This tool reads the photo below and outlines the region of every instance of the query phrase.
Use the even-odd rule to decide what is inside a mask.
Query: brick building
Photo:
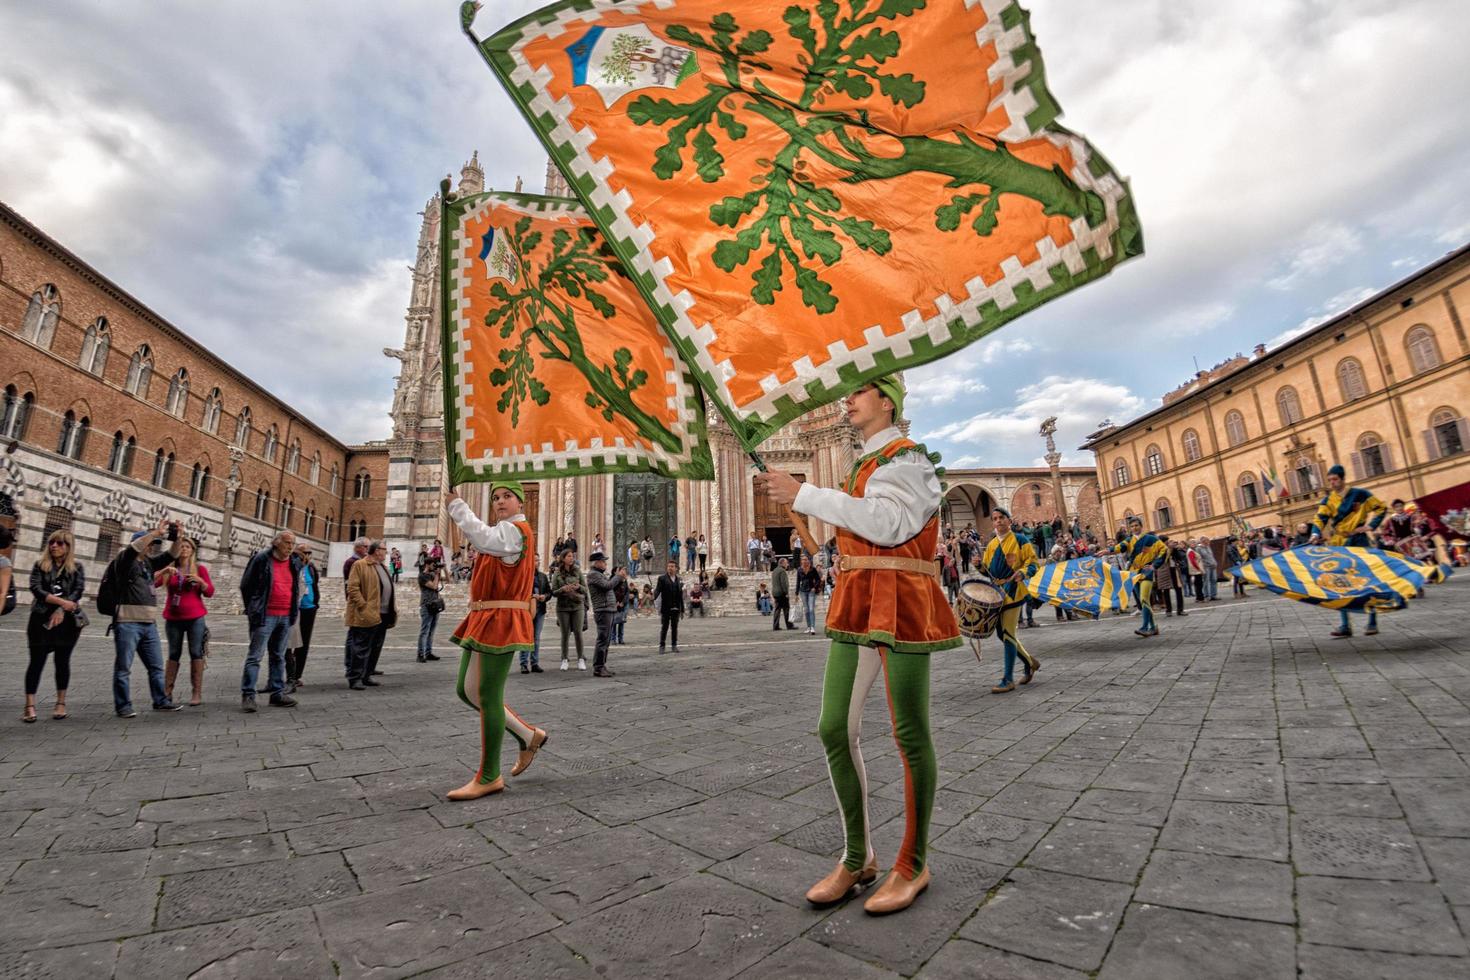
[[[111,555],[130,533],[167,515],[184,522],[209,562],[226,565],[240,560],[283,527],[322,545],[360,533],[382,534],[387,469],[386,445],[349,446],[239,372],[11,209],[0,203],[0,384],[5,388],[0,425],[0,517],[10,517],[20,528],[15,564],[24,571],[39,553],[45,533],[64,525],[76,534],[78,558],[93,562]]]
[[[1057,478],[1063,497],[1064,509],[1058,510],[1051,468],[1044,467],[1020,468],[956,468],[945,471],[945,522],[959,530],[972,523],[986,541],[993,535],[990,513],[997,506],[1007,509],[1016,523],[1050,521],[1064,512],[1068,521],[1075,517],[1081,526],[1101,535],[1105,532],[1097,474],[1092,467],[1058,467]]]

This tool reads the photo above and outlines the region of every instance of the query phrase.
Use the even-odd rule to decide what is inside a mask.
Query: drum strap
[[[469,611],[482,611],[498,609],[505,609],[520,610],[535,613],[535,600],[512,601],[504,600],[473,600],[468,605]]]
[[[928,575],[940,579],[940,572],[937,563],[931,560],[927,560],[894,556],[872,556],[842,555],[840,561],[840,571],[872,569],[893,570]]]

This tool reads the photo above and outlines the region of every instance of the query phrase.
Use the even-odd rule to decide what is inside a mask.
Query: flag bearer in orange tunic
[[[533,532],[523,513],[524,491],[518,482],[504,481],[492,484],[491,505],[496,524],[488,526],[452,491],[445,496],[449,515],[475,548],[476,558],[470,582],[469,613],[451,637],[462,649],[457,691],[460,700],[480,712],[482,748],[479,771],[469,783],[447,794],[450,800],[471,800],[504,790],[504,781],[500,773],[500,753],[504,730],[509,730],[521,748],[511,776],[519,775],[530,766],[538,750],[547,740],[547,732],[529,724],[504,705],[504,689],[514,654],[534,648],[534,541]]]
[[[877,877],[878,865],[869,837],[866,774],[858,744],[864,700],[882,671],[894,732],[904,765],[906,830],[891,873],[864,905],[869,914],[885,914],[905,909],[930,885],[927,845],[937,782],[937,762],[929,725],[929,653],[962,645],[957,623],[940,586],[935,556],[942,493],[935,467],[925,449],[904,437],[894,423],[901,414],[904,391],[900,378],[891,375],[854,392],[845,400],[849,418],[866,440],[844,490],[822,489],[775,471],[758,477],[776,501],[836,526],[841,560],[837,585],[826,620],[826,632],[832,640],[825,671],[819,732],[826,750],[829,771],[845,825],[846,847],[842,863],[806,893],[812,905],[832,905]]]

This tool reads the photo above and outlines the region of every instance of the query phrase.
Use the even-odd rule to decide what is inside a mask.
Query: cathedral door
[[[651,538],[661,559],[666,559],[668,541],[677,533],[676,481],[647,472],[614,475],[614,529],[612,539],[605,544],[611,549],[610,562],[614,564],[626,564],[628,546],[631,541]],[[653,567],[662,572],[661,561]]]
[[[794,530],[788,509],[784,506],[775,502],[762,488],[759,484],[755,484],[754,495],[754,517],[755,529],[770,539],[776,556],[792,554],[792,536]],[[805,474],[793,472],[792,476],[800,482],[805,482]],[[810,550],[816,543],[806,542],[805,546]],[[740,540],[747,540],[748,529]]]

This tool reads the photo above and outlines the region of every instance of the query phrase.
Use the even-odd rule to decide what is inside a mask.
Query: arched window
[[[1174,525],[1174,517],[1171,506],[1167,498],[1159,498],[1156,503],[1155,514],[1155,527],[1160,530],[1168,529]]]
[[[90,418],[84,417],[78,420],[74,411],[68,410],[63,418],[57,450],[59,455],[80,460],[85,447],[86,438],[90,428]]]
[[[281,528],[286,529],[290,528],[294,506],[294,502],[289,494],[282,498],[280,507],[279,524]]]
[[[53,338],[60,311],[59,295],[54,285],[48,283],[31,296],[19,336],[49,350]]]
[[[1186,461],[1191,462],[1201,459],[1202,453],[1199,437],[1194,429],[1186,429],[1182,435],[1181,441]]]
[[[1355,477],[1359,478],[1380,476],[1393,469],[1390,449],[1376,432],[1367,432],[1360,436],[1356,444],[1356,450],[1352,455],[1352,463]]]
[[[1115,488],[1120,488],[1126,486],[1130,481],[1129,467],[1124,459],[1120,458],[1115,461],[1113,471],[1113,480]]]
[[[196,462],[191,469],[190,484],[188,494],[191,498],[200,499],[202,495],[201,490],[204,473],[202,465]]]
[[[301,445],[299,440],[295,440],[288,451],[287,464],[287,471],[292,475],[297,475],[299,471],[301,455]]]
[[[1244,443],[1248,437],[1243,414],[1237,410],[1232,410],[1225,416],[1225,427],[1227,444],[1232,447]]]
[[[273,424],[267,432],[263,449],[263,457],[268,462],[274,462],[279,444],[279,436],[277,427]]]
[[[153,367],[153,363],[151,350],[147,344],[143,344],[135,352],[130,360],[125,386],[126,390],[131,394],[143,399],[147,398]]]
[[[1144,466],[1146,478],[1163,474],[1165,467],[1161,450],[1157,445],[1151,444],[1145,449]]]
[[[1413,374],[1423,373],[1441,365],[1442,359],[1433,330],[1426,325],[1420,324],[1411,329],[1406,335],[1405,342]]]
[[[371,495],[371,476],[364,470],[358,473],[354,480],[354,499],[368,499]]]
[[[183,417],[187,409],[189,390],[189,377],[187,369],[181,367],[170,382],[167,404],[167,410],[172,414],[179,417]]]
[[[327,540],[331,542],[335,524],[334,513],[330,511],[324,521],[323,537]]]
[[[1287,474],[1290,491],[1295,494],[1308,494],[1320,489],[1322,485],[1319,465],[1308,456],[1301,456],[1296,459]]]
[[[1434,412],[1430,419],[1430,426],[1423,434],[1430,460],[1461,454],[1470,446],[1470,423],[1451,408],[1443,407]]]
[[[267,488],[262,487],[257,490],[254,516],[258,520],[265,520],[269,505],[270,495]]]
[[[74,515],[70,509],[60,506],[53,506],[48,509],[41,538],[43,542],[53,533],[59,530],[71,530],[74,523]]]
[[[100,521],[95,556],[95,560],[106,563],[111,561],[119,551],[122,532],[122,527],[120,522],[114,519],[105,519]]]
[[[28,391],[22,395],[15,385],[7,385],[5,391],[4,413],[0,418],[0,438],[7,440],[20,440],[24,438],[35,400],[34,393]]]
[[[321,473],[321,456],[320,452],[315,452],[313,456],[309,471],[309,480],[314,485],[319,485]]]
[[[211,467],[205,466],[202,473],[200,481],[199,491],[197,499],[204,501],[208,499],[211,476]]]
[[[203,429],[212,434],[217,434],[222,411],[222,394],[220,388],[214,387],[205,401],[202,423]]]
[[[312,505],[308,504],[303,514],[303,533],[306,535],[313,535],[316,516]]]
[[[1295,424],[1303,419],[1303,414],[1299,397],[1295,389],[1290,386],[1285,386],[1277,392],[1276,401],[1281,423],[1284,426]]]
[[[248,449],[248,441],[252,423],[252,415],[249,406],[243,406],[238,416],[233,444],[244,449]]]
[[[1197,519],[1201,520],[1213,518],[1213,506],[1211,493],[1208,488],[1201,486],[1195,489],[1193,496]]]
[[[329,486],[329,492],[334,496],[338,494],[340,490],[340,475],[338,466],[334,463],[331,470]]]
[[[152,485],[162,488],[166,487],[167,471],[169,457],[161,447],[156,453],[151,480]]]
[[[135,440],[130,437],[126,439],[121,431],[117,431],[114,435],[107,468],[110,472],[120,475],[126,475],[131,468],[130,451],[135,444]]]
[[[1366,397],[1367,393],[1367,387],[1366,378],[1361,365],[1355,358],[1349,357],[1339,362],[1336,370],[1341,396],[1346,403]]]
[[[106,317],[99,316],[85,332],[79,360],[79,364],[82,369],[97,376],[103,376],[111,342],[110,329]]]
[[[1255,475],[1249,471],[1240,476],[1236,490],[1238,509],[1247,510],[1260,506],[1261,500]]]

